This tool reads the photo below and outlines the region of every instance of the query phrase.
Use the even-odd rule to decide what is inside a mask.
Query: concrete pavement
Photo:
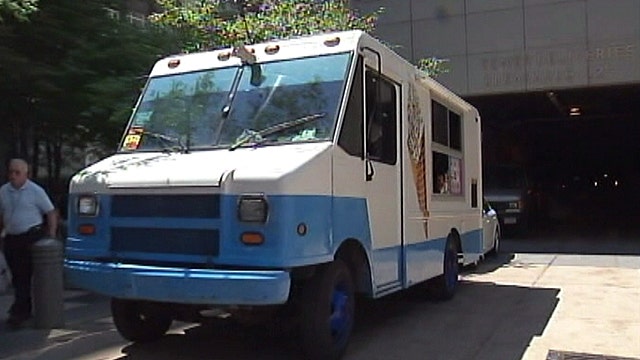
[[[404,359],[485,360],[640,359],[640,239],[562,238],[533,238],[503,240],[501,253],[464,272],[460,292],[450,303],[421,304],[402,296],[385,298],[370,304],[369,315],[359,320],[345,360]],[[231,335],[211,335],[206,328],[195,327],[184,336],[182,331],[148,346],[132,347],[116,333],[109,314],[108,298],[78,290],[65,290],[65,324],[61,329],[43,330],[28,326],[20,331],[11,331],[3,324],[12,297],[0,295],[0,359],[111,359],[127,358],[146,359],[175,358],[202,359],[212,346],[227,352],[215,351],[219,359],[281,359],[289,352],[277,348],[267,349],[270,341],[256,343],[259,349],[247,348],[245,337],[235,338]],[[237,348],[232,347],[233,341],[238,341]]]
[[[524,353],[523,360],[534,360],[547,359],[551,350],[573,353],[640,359],[640,257],[621,255],[531,254],[515,254],[508,262],[492,268],[492,262],[481,264],[476,271],[465,275],[466,280],[474,282],[486,282],[503,285],[523,286],[532,289],[558,289],[557,302],[550,317],[541,332],[532,338]],[[570,359],[595,359],[595,357],[576,357]],[[532,309],[522,308],[524,314]],[[510,323],[517,330],[518,323]],[[527,304],[532,307],[537,304]]]
[[[64,348],[66,352],[73,348],[73,353],[80,354],[84,351],[90,351],[89,345],[100,336],[102,343],[106,343],[105,339],[111,333],[114,341],[122,341],[113,328],[113,324],[110,318],[108,299],[104,297],[81,290],[67,289],[64,294],[64,326],[54,329],[35,329],[32,318],[20,330],[12,330],[5,324],[8,316],[6,312],[12,302],[12,296],[8,295],[0,296],[0,359],[46,359],[60,348]]]

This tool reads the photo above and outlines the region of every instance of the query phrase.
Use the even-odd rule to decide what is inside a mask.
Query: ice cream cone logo
[[[408,134],[407,145],[412,165],[413,177],[417,192],[418,200],[423,216],[426,218],[428,214],[426,201],[427,197],[424,136],[424,120],[422,116],[419,99],[415,86],[412,83],[409,88],[408,111],[409,132]],[[424,224],[425,236],[427,235],[427,225],[425,220]]]

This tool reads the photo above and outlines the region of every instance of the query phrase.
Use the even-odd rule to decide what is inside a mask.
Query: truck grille
[[[146,228],[118,227],[112,227],[111,230],[112,239],[111,244],[111,250],[118,252],[133,252],[190,255],[217,256],[219,249],[219,231],[206,229],[168,229]]]
[[[150,218],[154,217],[177,218],[210,218],[215,219],[220,217],[220,195],[117,195],[112,197],[111,212],[111,217],[145,217]]]
[[[110,250],[121,254],[128,253],[132,256],[136,253],[190,255],[211,257],[219,254],[220,231],[213,226],[204,225],[201,229],[188,225],[186,229],[183,224],[192,219],[209,219],[214,220],[220,218],[220,195],[212,195],[116,195],[112,197],[110,214],[113,219],[131,218],[139,218],[140,221],[129,222],[125,224],[113,224],[111,228],[111,237]],[[156,228],[155,224],[161,225]]]

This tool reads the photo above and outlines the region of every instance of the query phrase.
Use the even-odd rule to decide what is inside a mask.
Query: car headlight
[[[243,222],[264,223],[266,222],[268,215],[268,204],[264,195],[256,194],[258,195],[242,195],[239,200],[238,205],[238,219]]]
[[[79,215],[86,216],[96,216],[98,212],[98,201],[96,197],[92,195],[83,195],[78,198],[77,205],[77,211]]]

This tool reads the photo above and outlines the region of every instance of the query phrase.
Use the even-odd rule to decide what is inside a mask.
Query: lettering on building
[[[621,44],[596,47],[588,51],[578,48],[560,48],[533,50],[527,50],[525,54],[515,54],[491,56],[482,59],[481,64],[483,73],[484,87],[492,89],[520,87],[521,88],[531,88],[555,86],[566,86],[585,85],[577,83],[582,79],[578,76],[589,63],[589,78],[605,78],[615,72],[621,62],[628,63],[635,61],[637,54],[637,44]]]
[[[597,80],[606,78],[620,69],[624,68],[624,64],[619,63],[630,63],[637,60],[635,60],[637,53],[637,45],[633,44],[621,44],[623,45],[612,44],[612,45],[597,47],[590,50],[587,55],[591,68],[590,69],[590,78]]]

